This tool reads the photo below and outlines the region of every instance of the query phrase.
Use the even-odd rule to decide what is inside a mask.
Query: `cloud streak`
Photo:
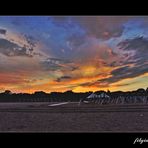
[[[59,82],[73,78],[70,76],[63,76],[61,77],[56,79],[56,80],[54,81]]]
[[[76,67],[75,64],[72,62],[68,60],[55,58],[48,58],[40,62],[40,63],[42,66],[44,70],[54,71],[59,70],[66,70],[73,71],[77,69],[77,65]]]

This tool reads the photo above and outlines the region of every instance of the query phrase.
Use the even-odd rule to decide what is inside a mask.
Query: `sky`
[[[128,91],[135,90],[139,88],[148,88],[148,16],[0,16],[0,92],[7,90],[18,93],[19,92],[32,93],[36,91],[55,92],[62,92],[70,90],[77,92],[95,91],[102,90],[119,91],[117,90]]]

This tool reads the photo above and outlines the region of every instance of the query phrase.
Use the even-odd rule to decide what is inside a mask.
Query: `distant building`
[[[100,105],[105,104],[135,104],[140,103],[147,104],[148,102],[148,96],[146,95],[130,95],[132,94],[125,95],[121,94],[123,95],[117,94],[119,95],[111,95],[110,93],[104,92],[94,92],[96,93],[92,93],[85,98],[81,100],[80,101],[79,105],[81,102],[86,103],[91,103],[102,104]]]
[[[93,93],[86,98],[90,99],[89,98],[91,99],[102,98],[110,98],[110,96],[103,92],[104,93],[101,93],[98,95],[94,93]]]
[[[84,99],[80,100],[80,101],[79,105],[81,102],[87,103],[91,103],[91,102],[99,104],[101,104],[106,101],[110,100],[110,96],[106,94],[108,93],[104,92],[99,92],[97,93],[93,93],[88,96]]]

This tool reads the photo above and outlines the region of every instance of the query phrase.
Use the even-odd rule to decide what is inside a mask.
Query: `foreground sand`
[[[143,111],[141,112],[111,112],[81,113],[51,113],[41,112],[43,113],[35,112],[28,113],[26,112],[0,112],[0,131],[3,132],[57,132],[100,132],[105,131],[110,132],[135,132],[133,131],[147,132],[148,130],[148,112]],[[1,103],[0,108],[10,107],[9,108],[13,107],[17,108],[18,104],[2,104]],[[47,106],[47,103],[39,104],[39,103],[35,105],[38,106]],[[29,104],[26,105],[32,107],[34,107]],[[23,105],[21,106],[27,106],[25,105],[21,104]]]

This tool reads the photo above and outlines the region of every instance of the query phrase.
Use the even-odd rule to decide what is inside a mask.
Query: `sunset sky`
[[[72,90],[75,92],[79,92],[103,90],[108,90],[112,91],[121,90],[125,91],[134,90],[141,88],[148,88],[148,16],[70,16],[0,16],[0,92],[8,89],[14,92],[23,92],[32,93],[36,91],[42,91],[49,92],[56,91],[63,92],[68,90]]]

